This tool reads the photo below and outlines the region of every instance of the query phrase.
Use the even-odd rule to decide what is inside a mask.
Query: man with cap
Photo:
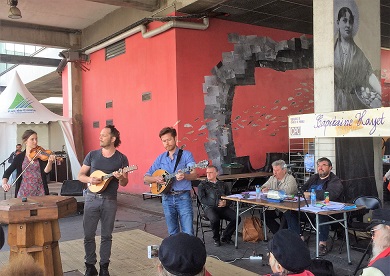
[[[180,232],[164,239],[160,245],[158,255],[160,262],[158,266],[158,272],[160,276],[206,276],[211,275],[204,268],[207,256],[205,247],[202,241],[197,237],[181,232]]]
[[[373,211],[371,223],[369,227],[372,237],[372,257],[368,265],[368,267],[363,270],[362,276],[377,276],[390,275],[390,209],[377,209]]]
[[[269,257],[269,264],[272,270],[273,274],[268,275],[275,276],[293,275],[300,276],[314,276],[314,274],[307,270],[311,263],[311,259],[309,250],[301,239],[299,235],[292,231],[287,229],[280,230],[274,235],[272,240],[268,243]]]

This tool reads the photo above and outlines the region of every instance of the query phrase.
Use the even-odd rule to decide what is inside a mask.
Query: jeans
[[[96,249],[96,243],[95,239],[98,222],[101,221],[101,234],[100,257],[100,264],[109,263],[111,254],[112,238],[112,234],[114,227],[115,217],[117,209],[117,202],[116,197],[110,197],[102,198],[90,193],[85,196],[84,214],[83,218],[84,236],[85,262],[89,264],[94,264],[97,262]]]
[[[284,216],[288,225],[288,229],[298,234],[300,234],[300,226],[298,220],[298,212],[289,210],[284,213]],[[329,225],[321,225],[323,226],[319,226],[319,241],[324,242],[326,242],[328,238],[329,234]],[[321,223],[329,221],[329,216],[319,215],[319,223]],[[315,218],[313,214],[309,214],[309,218],[314,222],[313,224],[315,225]],[[302,214],[301,212],[301,217],[306,215]]]
[[[182,232],[192,235],[194,234],[193,225],[193,211],[191,195],[190,191],[186,191],[186,192],[179,194],[174,195],[170,194],[162,194],[162,204],[167,226],[169,235],[172,235],[180,232],[180,226]]]
[[[211,228],[213,232],[213,238],[216,242],[220,240],[220,219],[224,219],[230,222],[229,223],[225,229],[224,233],[223,234],[223,239],[227,240],[231,240],[231,237],[235,230],[236,222],[236,212],[230,208],[228,207],[210,207],[205,209],[205,213],[209,220],[210,220]],[[239,220],[238,223],[242,222],[240,217],[239,216]]]

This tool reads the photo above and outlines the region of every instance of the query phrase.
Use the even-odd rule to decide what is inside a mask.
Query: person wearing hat
[[[160,263],[158,266],[158,275],[163,276],[212,276],[205,269],[206,258],[207,256],[205,247],[202,241],[197,237],[181,232],[180,232],[164,239],[159,248],[158,256]]]
[[[309,250],[306,245],[301,239],[299,235],[292,231],[287,229],[282,229],[277,232],[274,236],[272,240],[268,243],[269,257],[269,264],[272,270],[273,274],[269,274],[267,275],[276,276],[293,275],[300,276],[313,276],[315,275],[306,269],[311,265],[311,259]]]
[[[377,276],[390,275],[390,209],[377,209],[373,211],[371,223],[369,227],[372,237],[372,257],[368,265],[368,267],[363,270],[362,276]]]

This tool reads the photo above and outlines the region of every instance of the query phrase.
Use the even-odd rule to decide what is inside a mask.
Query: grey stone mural
[[[220,168],[222,164],[230,163],[232,158],[236,157],[231,125],[232,121],[231,117],[232,113],[233,102],[236,86],[251,85],[256,85],[255,78],[255,68],[271,68],[278,71],[282,71],[309,68],[313,68],[313,46],[312,39],[306,38],[305,36],[277,42],[268,37],[261,37],[253,35],[249,36],[242,36],[238,34],[232,33],[228,35],[228,41],[234,44],[234,51],[222,53],[222,60],[211,70],[212,76],[205,76],[205,81],[203,85],[204,99],[205,104],[204,115],[205,120],[207,120],[208,140],[204,145],[209,158],[213,164]]]

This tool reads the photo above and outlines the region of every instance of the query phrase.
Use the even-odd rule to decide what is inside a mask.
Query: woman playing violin
[[[42,158],[44,154],[39,154],[38,148],[44,151],[43,149],[38,146],[38,137],[36,132],[32,130],[26,130],[22,136],[22,142],[26,145],[26,149],[14,158],[12,163],[4,173],[2,181],[2,188],[7,192],[11,187],[12,183],[8,184],[8,180],[10,176],[15,169],[17,170],[17,176],[21,175],[16,182],[15,191],[15,197],[20,197],[39,196],[48,195],[49,191],[47,183],[47,175],[52,169],[52,165],[56,159],[55,155],[50,154],[48,157]]]

